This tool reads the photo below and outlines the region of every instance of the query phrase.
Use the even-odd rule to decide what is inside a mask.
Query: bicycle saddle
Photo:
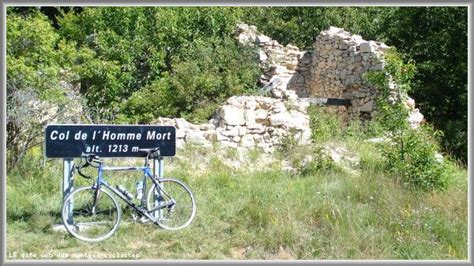
[[[160,151],[159,147],[154,147],[156,148],[142,148],[137,150],[147,153],[147,155],[151,158],[155,158],[160,156]]]

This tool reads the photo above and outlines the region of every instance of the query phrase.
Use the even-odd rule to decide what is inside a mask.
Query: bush
[[[415,72],[415,65],[411,62],[405,63],[401,55],[394,50],[385,53],[386,68],[382,71],[369,73],[367,76],[368,81],[379,89],[380,95],[377,102],[377,115],[374,122],[378,127],[391,135],[391,142],[383,146],[382,152],[385,157],[386,168],[405,184],[413,188],[425,191],[439,190],[443,190],[448,187],[450,179],[449,163],[444,163],[436,157],[439,147],[436,137],[441,133],[426,126],[418,128],[411,128],[407,120],[409,111],[403,104],[411,87],[411,81]]]
[[[95,110],[94,121],[146,123],[159,116],[172,116],[185,117],[195,122],[207,120],[214,110],[213,106],[231,95],[241,94],[254,90],[259,73],[254,52],[239,46],[233,36],[240,12],[238,8],[192,7],[163,8],[159,7],[96,7],[85,8],[78,14],[71,12],[64,14],[59,20],[59,32],[63,38],[74,41],[84,50],[89,52],[90,56],[82,60],[76,70],[80,77],[82,93],[86,96],[89,108]]]
[[[78,106],[72,106],[69,95],[75,93],[66,86],[62,86],[61,82],[68,84],[74,79],[74,74],[68,71],[74,60],[82,53],[74,51],[72,44],[60,40],[60,36],[55,31],[48,18],[36,10],[24,16],[15,14],[8,9],[7,24],[7,82],[6,86],[7,118],[7,147],[8,151],[7,164],[10,167],[18,163],[29,149],[42,143],[41,135],[45,125],[52,122],[61,123],[70,122],[72,110]]]
[[[386,167],[388,171],[399,177],[404,185],[426,191],[431,191],[436,189],[443,190],[447,188],[450,183],[451,177],[451,172],[449,169],[449,162],[444,161],[447,159],[436,158],[439,148],[437,141],[433,136],[436,132],[424,126],[421,130],[406,130],[396,135],[392,138],[393,142],[385,146],[382,152],[386,159]]]
[[[327,153],[324,152],[324,148],[320,146],[317,146],[312,149],[312,160],[308,163],[300,167],[299,171],[302,176],[313,176],[321,173],[340,172],[342,171],[340,167],[329,157]]]

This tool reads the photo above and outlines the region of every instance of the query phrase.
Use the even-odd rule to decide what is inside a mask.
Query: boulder
[[[263,109],[257,109],[254,114],[256,122],[261,123],[264,121],[262,120],[266,120],[268,116],[268,111],[267,111]]]
[[[202,145],[209,145],[210,143],[206,138],[204,132],[198,131],[188,131],[186,135],[185,140],[188,143],[190,143]]]
[[[267,61],[268,57],[266,53],[262,50],[260,48],[259,53],[259,61],[262,62],[263,62]]]
[[[274,114],[269,117],[270,125],[275,126],[282,126],[288,124],[291,119],[291,115],[287,112],[281,112]]]
[[[176,129],[176,138],[180,139],[184,138],[186,134],[185,130]]]
[[[222,134],[226,136],[231,137],[238,136],[239,134],[239,127],[235,126],[228,126],[226,131],[223,131]]]
[[[256,125],[256,118],[255,111],[251,110],[245,110],[245,125],[251,128],[255,127]]]
[[[298,111],[294,110],[290,110],[290,118],[287,123],[287,126],[291,128],[295,128],[300,130],[304,130],[310,128],[309,121],[309,116]]]
[[[256,38],[255,42],[258,44],[262,44],[269,43],[271,41],[270,37],[263,35],[258,35]]]
[[[242,126],[243,127],[238,127],[238,135],[241,136],[245,135],[247,132],[247,128]]]
[[[219,112],[219,116],[224,120],[227,125],[244,125],[245,121],[244,110],[241,109],[234,106],[226,105],[220,108]]]
[[[371,100],[367,102],[361,106],[360,105],[359,111],[362,112],[371,112],[373,109],[374,102],[375,101]]]
[[[410,113],[408,119],[409,123],[412,128],[418,128],[424,119],[424,116],[418,111],[420,110],[416,108]]]

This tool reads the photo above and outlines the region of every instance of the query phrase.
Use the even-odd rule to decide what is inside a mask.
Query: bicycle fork
[[[93,212],[90,214],[95,215],[95,212],[97,204],[99,200],[101,194],[101,190],[100,186],[97,186],[97,187],[94,193],[94,197],[93,204],[91,212]]]

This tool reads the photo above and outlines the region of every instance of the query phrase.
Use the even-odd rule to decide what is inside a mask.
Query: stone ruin
[[[383,53],[390,47],[383,43],[365,40],[359,35],[352,35],[343,29],[331,26],[328,30],[323,31],[318,35],[311,51],[301,51],[296,47],[290,44],[283,46],[276,41],[258,32],[256,27],[241,23],[236,30],[237,38],[241,43],[256,47],[259,54],[260,65],[263,73],[260,78],[260,82],[265,90],[272,91],[272,97],[284,98],[281,92],[287,90],[294,91],[298,97],[303,98],[309,97],[322,99],[333,98],[350,100],[351,106],[326,106],[325,110],[330,113],[335,113],[347,121],[354,117],[373,118],[375,110],[375,100],[378,95],[377,89],[372,87],[364,80],[363,75],[368,72],[384,69]],[[405,101],[412,112],[410,120],[415,127],[423,118],[419,110],[414,108],[414,100],[408,97]],[[393,94],[397,94],[396,84],[392,84]]]
[[[383,43],[363,40],[360,35],[352,35],[340,28],[332,27],[318,35],[311,51],[300,51],[298,47],[289,44],[285,46],[258,32],[256,27],[245,24],[238,24],[236,32],[236,37],[240,43],[256,47],[259,55],[259,64],[262,71],[259,81],[262,91],[271,97],[257,96],[233,96],[217,110],[213,118],[205,124],[195,125],[183,119],[160,118],[152,123],[162,125],[171,125],[177,127],[177,146],[180,147],[186,143],[191,143],[208,146],[217,141],[221,146],[237,148],[260,148],[266,152],[271,152],[280,145],[283,139],[291,134],[300,144],[311,143],[311,132],[307,110],[310,104],[322,105],[330,98],[344,99],[350,101],[351,105],[327,106],[322,107],[326,112],[336,114],[347,121],[355,117],[370,119],[375,115],[375,101],[378,96],[377,88],[370,87],[362,76],[369,71],[380,70],[384,68],[383,54],[389,47]],[[406,106],[410,111],[409,121],[412,127],[418,127],[424,116],[416,109],[414,100],[408,96],[404,101]],[[391,83],[392,97],[397,95],[397,84]]]

